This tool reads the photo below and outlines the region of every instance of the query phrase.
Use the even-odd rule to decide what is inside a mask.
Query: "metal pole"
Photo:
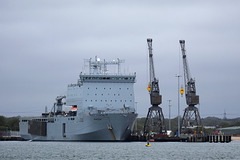
[[[136,110],[135,112],[137,113],[137,102],[135,102]],[[136,133],[137,131],[137,117],[136,119]]]
[[[167,100],[169,101],[169,130],[171,130],[171,108],[170,110],[171,105],[171,103],[170,105],[171,100]]]
[[[179,77],[180,79],[181,75],[176,75],[176,76],[178,79],[178,137],[180,137],[180,93],[179,90],[180,92],[179,83]]]

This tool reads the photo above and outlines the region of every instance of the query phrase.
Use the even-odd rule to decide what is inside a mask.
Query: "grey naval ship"
[[[122,74],[119,65],[125,61],[119,59],[111,61],[100,60],[99,58],[95,57],[95,59],[91,59],[85,60],[84,66],[88,67],[88,71],[83,73],[81,72],[78,80],[76,84],[69,84],[67,88],[67,94],[65,95],[57,96],[56,100],[50,112],[41,113],[43,114],[38,117],[21,117],[19,124],[21,137],[27,140],[38,141],[126,141],[129,137],[133,128],[134,121],[136,120],[137,114],[134,108],[135,103],[134,94],[134,86],[136,75],[136,73],[130,74]],[[116,68],[116,73],[110,73],[108,69],[109,65]]]

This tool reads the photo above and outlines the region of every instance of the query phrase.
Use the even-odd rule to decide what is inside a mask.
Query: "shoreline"
[[[240,141],[240,136],[232,136],[231,139],[233,141]]]

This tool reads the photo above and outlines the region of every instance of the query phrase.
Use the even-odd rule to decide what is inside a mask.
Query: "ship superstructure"
[[[78,80],[76,84],[69,84],[68,86],[66,95],[57,97],[51,112],[47,113],[43,113],[41,117],[23,118],[20,119],[20,133],[22,137],[26,139],[37,140],[82,141],[125,141],[130,135],[133,124],[137,116],[134,107],[135,102],[134,97],[134,86],[136,74],[121,74],[120,64],[125,61],[118,59],[114,61],[101,61],[99,58],[95,57],[96,58],[85,61],[88,67],[88,73],[81,72]],[[109,72],[108,67],[110,65],[114,65],[117,69],[116,73]]]

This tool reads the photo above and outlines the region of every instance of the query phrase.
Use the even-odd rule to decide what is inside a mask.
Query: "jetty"
[[[232,141],[232,136],[230,135],[217,135],[211,134],[213,135],[185,135],[180,137],[174,136],[176,137],[170,137],[166,135],[167,136],[158,136],[150,137],[149,140],[151,142],[201,142],[218,143],[228,143]],[[134,142],[135,141],[146,142],[147,140],[147,136],[141,135],[132,135],[130,141]]]
[[[0,131],[0,141],[24,141],[24,140],[20,135],[18,131]]]

